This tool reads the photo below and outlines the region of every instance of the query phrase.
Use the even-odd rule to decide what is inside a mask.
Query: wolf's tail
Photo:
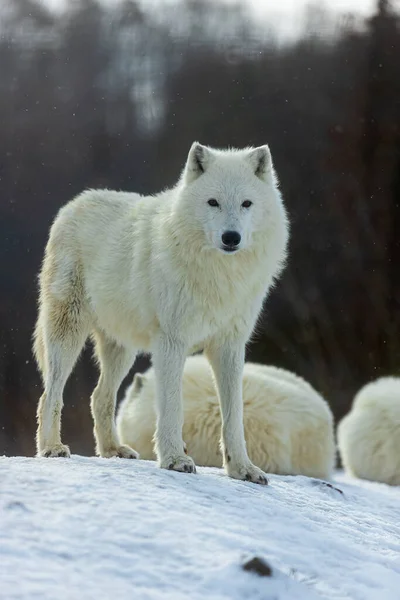
[[[45,351],[42,325],[39,317],[36,323],[33,338],[33,352],[36,362],[41,373],[43,380],[45,376],[46,365],[45,356]]]

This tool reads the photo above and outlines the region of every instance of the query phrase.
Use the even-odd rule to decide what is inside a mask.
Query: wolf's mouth
[[[233,247],[227,246],[223,245],[225,246],[221,246],[221,250],[226,253],[234,253],[238,251],[239,249],[239,247]]]

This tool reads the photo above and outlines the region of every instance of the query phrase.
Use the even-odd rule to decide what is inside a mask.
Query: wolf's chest
[[[187,281],[178,303],[182,326],[190,338],[198,341],[206,339],[223,330],[229,331],[236,328],[247,329],[252,327],[257,316],[254,312],[253,306],[262,293],[262,285],[254,281],[241,279],[234,281],[226,277],[216,278],[209,277],[206,281],[201,282],[195,280]]]

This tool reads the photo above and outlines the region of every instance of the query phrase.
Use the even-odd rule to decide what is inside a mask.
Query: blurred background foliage
[[[399,302],[400,282],[400,28],[395,2],[379,0],[370,19],[354,15],[335,16],[319,4],[310,4],[304,9],[301,31],[294,39],[281,40],[267,19],[254,18],[247,4],[194,0],[164,3],[124,1],[99,5],[95,0],[72,0],[60,11],[51,11],[42,1],[15,0],[1,4],[0,13],[0,453],[33,455],[34,451],[35,411],[42,386],[31,353],[31,337],[36,314],[37,276],[50,224],[62,204],[86,187],[105,187],[151,193],[176,182],[192,140],[219,147],[270,144],[292,224],[289,267],[267,302],[257,336],[248,351],[248,359],[287,367],[305,377],[328,399],[337,420],[348,410],[355,391],[367,381],[380,375],[400,372]],[[89,399],[97,374],[88,347],[66,387],[63,422],[64,436],[74,453],[94,454]],[[135,371],[147,368],[148,360],[142,356],[132,370],[126,384]]]

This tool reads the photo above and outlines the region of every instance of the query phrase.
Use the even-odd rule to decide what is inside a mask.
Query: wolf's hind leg
[[[35,349],[39,366],[41,370],[45,388],[38,405],[37,418],[38,424],[36,440],[37,444],[37,455],[47,457],[70,457],[69,447],[62,444],[60,431],[61,427],[61,414],[63,403],[63,392],[65,384],[72,370],[86,340],[88,333],[84,322],[77,313],[76,308],[66,303],[51,299],[47,303],[39,318],[35,334],[36,338]]]
[[[96,453],[105,458],[116,456],[123,458],[139,458],[138,453],[127,445],[121,445],[116,431],[115,416],[116,397],[119,387],[135,361],[136,353],[125,348],[109,338],[101,331],[96,331],[94,335],[95,351],[100,367],[100,377],[91,399],[91,408],[94,421],[94,433],[96,441]]]

